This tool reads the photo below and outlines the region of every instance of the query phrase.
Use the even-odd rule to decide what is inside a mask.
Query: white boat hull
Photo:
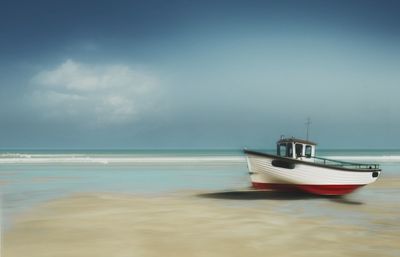
[[[246,151],[247,157],[247,161],[250,173],[252,184],[256,189],[294,190],[301,190],[316,194],[327,195],[341,195],[353,192],[357,188],[375,182],[381,170],[377,169],[349,169],[315,164],[309,162],[290,159],[267,154],[257,154],[256,152]],[[278,160],[284,164],[286,162],[294,167],[279,167],[271,162]]]

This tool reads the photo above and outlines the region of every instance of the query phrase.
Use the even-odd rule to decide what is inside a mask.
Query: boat
[[[247,161],[252,186],[256,189],[263,190],[294,191],[303,191],[309,193],[320,195],[343,195],[351,193],[355,190],[372,183],[376,181],[381,171],[378,164],[355,163],[329,159],[316,156],[316,143],[310,141],[292,137],[288,138],[282,137],[277,141],[277,150],[276,154],[272,154],[253,150],[244,149]]]

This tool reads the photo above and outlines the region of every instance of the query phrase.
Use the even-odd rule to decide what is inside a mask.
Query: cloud
[[[135,70],[126,65],[93,65],[80,63],[72,60],[68,60],[53,69],[41,71],[32,78],[34,89],[31,96],[35,107],[40,108],[42,112],[47,118],[56,119],[66,119],[91,122],[98,124],[111,124],[131,122],[149,112],[154,111],[159,92],[159,81],[154,76],[142,71]]]

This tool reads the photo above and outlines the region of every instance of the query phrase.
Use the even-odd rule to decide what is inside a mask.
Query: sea
[[[250,183],[246,161],[242,150],[238,149],[228,150],[0,150],[0,172],[1,218],[2,227],[7,229],[11,226],[15,218],[41,204],[55,199],[77,194],[105,192],[144,195],[150,196],[184,192],[224,192],[246,190],[250,189]],[[332,159],[364,163],[379,163],[382,170],[380,179],[395,180],[400,178],[400,149],[348,150],[339,150],[318,150],[318,156]],[[345,204],[387,201],[400,201],[400,189],[395,187],[372,187],[368,186],[351,195],[350,199],[338,201]],[[282,211],[290,212],[306,205],[310,207],[303,211],[304,215],[319,215],[325,211],[317,206],[326,199],[318,197],[311,199],[307,197],[288,199],[282,206]],[[354,216],[354,221],[358,219],[356,212],[338,208],[344,213],[335,214],[350,217]],[[273,152],[275,151],[266,149],[260,151]],[[245,205],[246,200],[241,199]]]

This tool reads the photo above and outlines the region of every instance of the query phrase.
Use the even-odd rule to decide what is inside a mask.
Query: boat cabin
[[[291,138],[281,138],[277,143],[277,154],[278,156],[291,158],[298,159],[305,161],[313,161],[313,157],[315,157],[315,151],[316,143],[306,140],[298,139],[293,137]]]

